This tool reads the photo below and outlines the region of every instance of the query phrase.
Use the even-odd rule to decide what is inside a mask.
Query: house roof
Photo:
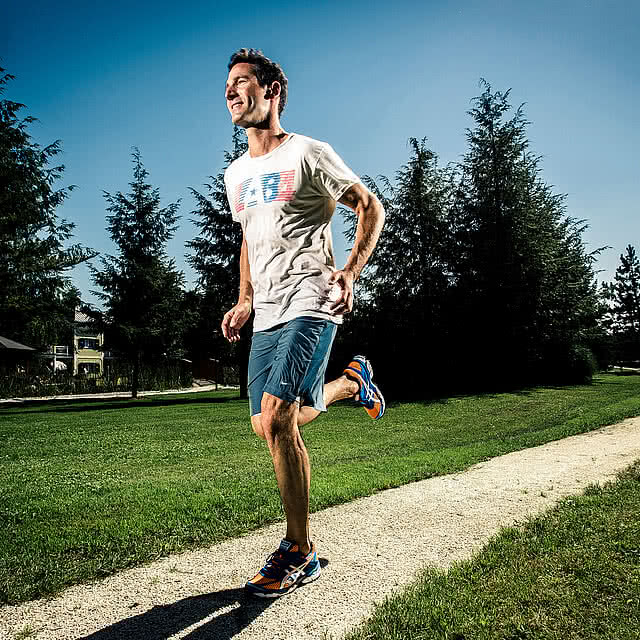
[[[2,336],[0,336],[0,349],[24,351],[35,351],[35,349],[12,340]]]
[[[78,310],[75,310],[74,318],[74,322],[87,324],[92,322],[92,319],[88,316],[82,312]]]

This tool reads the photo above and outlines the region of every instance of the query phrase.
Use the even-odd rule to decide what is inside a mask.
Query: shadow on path
[[[244,588],[235,588],[212,593],[187,597],[172,604],[156,606],[146,612],[127,618],[79,639],[86,640],[165,640],[194,626],[194,629],[183,636],[183,640],[229,640],[246,628],[255,620],[273,603],[274,599],[254,597],[246,594]],[[323,569],[329,564],[323,557],[320,562]]]
[[[238,588],[185,598],[172,604],[157,606],[143,613],[123,620],[82,638],[81,640],[164,640],[199,623],[195,629],[184,637],[189,640],[202,640],[206,639],[229,640],[253,622],[273,601],[269,599],[262,599],[246,595],[244,588]]]

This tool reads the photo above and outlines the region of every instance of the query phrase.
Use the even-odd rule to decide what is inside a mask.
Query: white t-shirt
[[[255,310],[254,331],[261,331],[303,315],[328,319],[339,324],[343,318],[331,312],[329,277],[335,269],[330,223],[337,201],[349,187],[360,181],[329,145],[292,132],[286,140],[268,154],[251,159],[248,151],[227,168],[224,178],[233,219],[241,224],[247,243],[252,285],[254,293],[253,304]]]

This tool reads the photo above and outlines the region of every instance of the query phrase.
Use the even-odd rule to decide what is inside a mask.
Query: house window
[[[99,343],[98,339],[92,338],[78,338],[78,349],[88,349],[97,350],[99,347]]]

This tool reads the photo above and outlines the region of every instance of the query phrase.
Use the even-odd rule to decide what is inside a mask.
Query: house
[[[91,319],[86,315],[76,309],[74,319],[74,374],[84,374],[101,375],[104,371],[104,352],[100,350],[104,342],[104,338],[103,334],[93,327]]]
[[[104,342],[104,335],[93,327],[91,319],[85,314],[77,310],[74,315],[73,334],[73,345],[52,345],[46,354],[47,358],[51,358],[51,366],[54,371],[66,370],[71,372],[75,375],[81,374],[96,376],[104,374],[104,359],[105,355],[101,348]]]
[[[0,336],[0,373],[13,373],[20,369],[28,372],[32,357],[35,352],[35,349],[2,336]]]

